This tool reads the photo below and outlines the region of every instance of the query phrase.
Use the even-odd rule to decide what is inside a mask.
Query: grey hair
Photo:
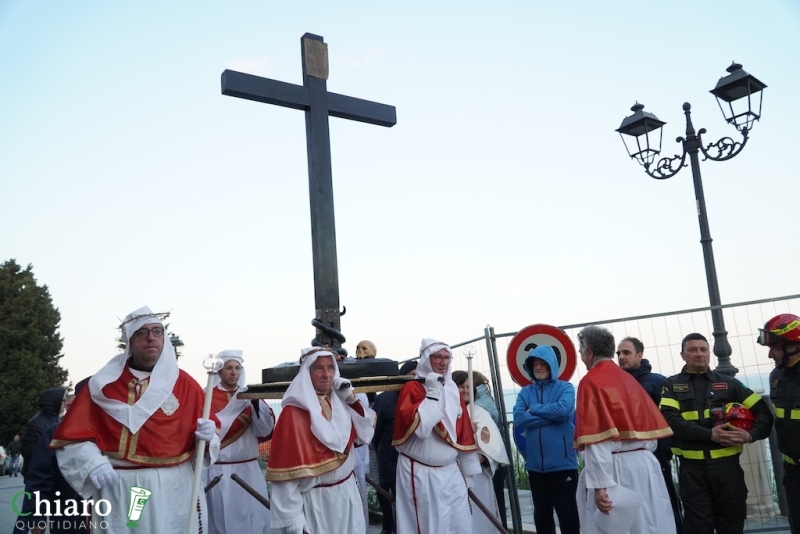
[[[596,359],[601,359],[606,358],[613,359],[615,350],[615,343],[613,335],[610,331],[605,328],[594,325],[583,328],[578,334],[578,339],[581,346],[592,350]]]

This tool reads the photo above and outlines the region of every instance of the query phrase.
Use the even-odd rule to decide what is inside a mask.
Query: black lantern
[[[639,163],[647,167],[653,162],[655,157],[660,153],[662,138],[662,127],[666,124],[651,113],[643,111],[644,105],[637,103],[630,108],[634,113],[623,120],[620,127],[615,131],[619,132],[630,158],[635,158]],[[631,146],[626,140],[625,135],[633,137],[635,142],[631,140]],[[650,132],[659,131],[650,138]]]
[[[742,64],[734,63],[726,69],[729,75],[721,78],[714,89],[710,91],[717,98],[718,104],[726,121],[734,126],[745,136],[752,128],[754,122],[760,119],[763,93],[762,92],[766,85],[742,69]],[[752,101],[758,99],[757,105]]]
[[[729,75],[721,79],[711,93],[715,95],[727,123],[733,124],[742,135],[741,142],[726,136],[713,143],[703,144],[702,135],[706,133],[705,128],[695,129],[691,117],[691,104],[687,102],[682,105],[686,122],[685,137],[679,137],[675,140],[682,146],[682,153],[674,156],[661,158],[654,164],[654,158],[660,153],[663,122],[651,114],[643,111],[644,106],[638,103],[630,109],[635,113],[625,118],[618,129],[630,157],[639,160],[648,176],[660,180],[671,178],[687,165],[687,157],[692,174],[700,233],[713,327],[714,345],[713,351],[719,362],[716,371],[733,377],[738,371],[730,361],[732,350],[727,338],[715,265],[700,168],[700,153],[707,161],[726,161],[738,155],[747,143],[753,123],[760,119],[762,90],[767,86],[741,69],[741,65],[735,63],[727,69]],[[635,137],[636,141],[635,150],[629,147],[625,136]],[[657,147],[650,136],[655,130],[659,131]],[[759,104],[753,105],[757,94]]]
[[[176,357],[181,357],[183,349],[184,344],[181,340],[177,334],[171,333],[169,339],[175,351]]]

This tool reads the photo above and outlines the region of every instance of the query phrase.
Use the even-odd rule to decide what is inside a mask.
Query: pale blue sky
[[[306,31],[324,36],[330,51],[328,90],[397,106],[398,125],[390,129],[331,118],[331,131],[341,299],[349,310],[342,323],[351,351],[359,339],[373,339],[381,356],[402,359],[416,355],[420,338],[434,336],[453,343],[480,335],[488,322],[504,333],[534,323],[564,324],[708,305],[690,169],[667,181],[651,180],[626,154],[615,130],[637,99],[665,122],[664,154],[680,151],[674,139],[685,132],[681,104],[692,102],[695,127],[707,127],[706,143],[737,133],[724,122],[710,91],[734,59],[766,84],[763,115],[743,153],[730,162],[701,164],[723,302],[800,293],[798,281],[796,133],[800,118],[800,4],[793,0],[757,2],[539,2],[60,2],[4,0],[0,6],[0,258],[31,264],[62,314],[63,361],[74,381],[94,372],[113,355],[116,319],[141,306],[173,310],[172,326],[187,345],[183,367],[200,378],[202,358],[209,352],[241,347],[252,379],[260,368],[296,358],[315,333],[309,323],[314,313],[304,120],[301,112],[220,95],[220,73],[227,68],[301,84],[300,38]]]

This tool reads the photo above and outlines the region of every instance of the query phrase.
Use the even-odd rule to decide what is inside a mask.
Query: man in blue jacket
[[[575,400],[575,391],[573,385],[557,378],[559,369],[555,353],[550,346],[539,346],[531,351],[523,366],[533,382],[522,388],[518,395],[513,412],[516,436],[523,435],[524,439],[517,441],[520,451],[525,458],[534,506],[534,521],[537,534],[556,534],[553,510],[558,516],[561,534],[578,534],[580,530],[576,497],[578,476],[576,454],[573,447]]]

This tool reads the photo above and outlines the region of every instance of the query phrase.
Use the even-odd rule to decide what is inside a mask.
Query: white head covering
[[[232,424],[241,413],[250,405],[250,401],[246,399],[240,399],[233,397],[229,401],[225,408],[216,414],[221,424],[219,437],[224,438],[227,434]],[[243,361],[241,350],[224,350],[217,354],[218,358],[224,363],[230,360],[235,360],[241,365]],[[237,385],[237,392],[241,392],[246,390],[245,368],[242,365]],[[215,387],[220,387],[221,380],[218,372],[214,378]]]
[[[417,378],[425,378],[428,374],[433,372],[430,360],[431,355],[443,349],[446,349],[451,358],[444,376],[444,384],[443,391],[438,403],[441,411],[444,416],[442,422],[453,441],[457,441],[456,424],[461,401],[457,385],[452,379],[452,358],[453,354],[451,349],[448,345],[433,338],[424,338],[421,343],[420,356],[419,363],[417,367]]]
[[[117,400],[109,399],[102,392],[103,387],[119,378],[122,373],[131,354],[130,339],[134,332],[148,324],[158,324],[163,326],[162,318],[163,314],[155,314],[146,306],[127,314],[122,324],[122,341],[126,343],[126,351],[114,357],[99,371],[90,378],[89,387],[92,398],[108,415],[129,429],[132,433],[136,433],[151,415],[162,406],[171,394],[179,374],[174,348],[165,335],[162,352],[152,371],[148,386],[141,398],[132,405]]]
[[[226,362],[230,360],[235,360],[240,364],[241,368],[237,386],[239,391],[244,391],[246,388],[245,368],[243,366],[243,351],[239,350],[224,350],[217,354],[218,358],[223,362],[223,367]],[[214,385],[217,386],[221,383],[221,380],[218,372],[214,379]]]
[[[335,354],[330,350],[319,347],[301,349],[301,365],[296,377],[292,381],[282,399],[281,407],[294,406],[308,411],[310,415],[311,430],[315,437],[328,448],[339,452],[343,452],[348,443],[353,424],[350,414],[350,409],[340,397],[332,392],[330,398],[332,416],[329,422],[322,413],[318,395],[313,386],[310,373],[311,366],[319,357],[330,356],[334,366],[334,381],[340,376]]]

